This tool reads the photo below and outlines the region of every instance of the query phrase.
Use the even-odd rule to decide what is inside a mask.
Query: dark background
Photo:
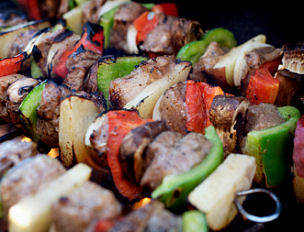
[[[208,30],[218,27],[223,27],[232,31],[239,44],[261,33],[266,35],[268,43],[279,47],[286,43],[291,43],[304,42],[304,9],[299,2],[291,1],[277,2],[261,1],[237,1],[239,2],[227,1],[223,2],[212,0],[207,1],[193,0],[176,0],[178,7],[180,16],[196,20],[200,22],[204,30]],[[243,220],[239,214],[232,224],[224,231],[244,231],[248,232],[255,231],[304,231],[302,223],[303,219],[304,211],[303,207],[296,204],[292,188],[292,175],[286,185],[272,190],[280,197],[283,206],[283,210],[279,220],[263,225],[259,225]],[[271,211],[272,205],[262,198],[254,199],[250,199],[246,204],[248,208],[257,213],[263,214],[267,211]],[[0,0],[0,11],[5,10],[15,6],[11,2]],[[165,2],[163,1],[138,1],[141,2]]]

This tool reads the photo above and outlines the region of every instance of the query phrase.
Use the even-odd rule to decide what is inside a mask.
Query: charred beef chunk
[[[146,39],[140,47],[140,49],[146,52],[150,52],[164,54],[172,55],[173,54],[177,54],[181,47],[192,41],[197,40],[202,36],[203,32],[199,23],[195,21],[185,19],[172,16],[167,16],[163,14],[159,14],[159,21],[157,26],[148,34]]]
[[[99,63],[97,60],[91,67],[88,72],[88,73],[85,78],[84,83],[83,90],[89,93],[93,93],[98,91],[98,67]]]
[[[193,167],[201,162],[205,158],[209,151],[212,145],[202,134],[194,133],[190,133],[183,137],[179,133],[167,131],[160,134],[156,138],[148,147],[146,157],[147,168],[141,181],[141,186],[145,186],[151,189],[155,189],[159,185],[160,185],[164,177],[170,175],[183,173],[189,170]]]
[[[53,204],[51,209],[54,226],[56,231],[64,232],[68,232],[72,231],[77,232],[90,231],[94,231],[94,227],[97,222],[102,219],[111,219],[117,217],[121,212],[121,207],[119,202],[115,198],[112,192],[109,191],[92,182],[86,182],[80,187],[76,189],[72,192],[66,196],[62,196],[57,202]]]
[[[75,90],[83,90],[84,85],[84,81],[87,73],[90,68],[90,67],[102,56],[89,50],[85,50],[82,45],[78,50],[68,57],[66,64],[68,71],[68,73],[63,83],[69,87]]]
[[[182,82],[180,82],[166,90],[166,91],[162,97],[159,105],[160,119],[166,121],[166,122],[170,129],[171,129],[182,134],[186,134],[187,132],[186,125],[187,119],[187,115],[186,96],[186,83]]]
[[[191,80],[204,81],[207,79],[206,74],[211,74],[212,69],[219,60],[219,58],[225,54],[227,52],[222,48],[221,48],[219,43],[215,42],[211,42],[208,46],[204,54],[199,60],[193,67],[193,70],[191,74],[190,73],[190,78]],[[222,83],[217,83],[220,84]]]
[[[241,139],[243,138],[244,134],[247,110],[249,106],[249,101],[243,97],[227,96],[217,95],[213,100],[209,114],[210,120],[216,129],[217,133],[221,139],[223,144],[224,150],[225,155],[235,152],[238,148]]]
[[[154,138],[164,131],[168,130],[165,121],[152,121],[154,122],[149,122],[130,131],[124,138],[120,147],[119,158],[122,165],[125,170],[126,174],[130,173],[130,169],[134,171],[134,176],[136,181],[139,182],[143,174],[143,169],[145,165],[144,162],[144,152],[148,145],[152,142]]]
[[[18,74],[12,74],[14,75],[10,75],[2,77],[1,76],[0,83],[0,119],[5,122],[11,122],[11,118],[8,112],[7,104],[9,103],[8,95],[7,90],[11,84],[12,84],[18,80],[23,78],[25,76]]]
[[[45,155],[37,155],[37,156],[25,159],[16,166],[8,171],[2,180],[0,188],[1,194],[2,203],[5,214],[7,215],[9,208],[15,204],[20,200],[24,198],[37,192],[40,187],[44,184],[53,180],[65,172],[65,170],[60,162]]]
[[[148,204],[136,210],[134,210],[122,219],[117,221],[113,228],[111,228],[110,232],[135,232],[170,231],[182,231],[182,220],[180,216],[176,216],[164,208],[163,204],[157,201],[153,201]]]
[[[124,51],[128,51],[127,38],[128,27],[132,24],[134,20],[147,10],[148,9],[144,7],[139,3],[132,1],[132,2],[125,4],[121,5],[117,11],[114,17],[114,24],[111,33],[110,42],[111,40],[111,45],[117,49],[123,50]]]
[[[0,28],[3,27],[3,28],[8,27],[14,26],[28,22],[27,21],[26,16],[22,12],[14,10],[8,10],[0,12]]]
[[[174,56],[160,56],[154,59],[150,59],[147,61],[142,63],[134,70],[127,76],[113,80],[110,85],[109,91],[111,104],[112,104],[113,108],[118,109],[122,108],[126,104],[133,99],[146,87],[153,82],[160,79],[165,75],[173,71],[176,65]]]
[[[4,175],[6,171],[20,163],[23,160],[27,158],[35,155],[38,153],[37,148],[37,144],[31,141],[30,142],[26,141],[23,141],[21,136],[20,136],[10,140],[6,141],[0,144],[0,178]]]
[[[284,120],[280,115],[277,109],[277,107],[271,104],[262,103],[258,105],[252,105],[248,107],[248,109],[246,117],[246,123],[245,132],[246,134],[250,132],[250,131],[261,130],[272,127],[276,126],[284,122]]]

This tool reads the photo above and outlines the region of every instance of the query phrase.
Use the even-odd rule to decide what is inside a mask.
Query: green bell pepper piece
[[[217,134],[215,129],[213,126],[209,126],[209,127],[205,129],[205,136],[213,145],[206,158],[199,164],[190,170],[183,174],[166,176],[163,180],[160,186],[157,187],[152,193],[152,198],[158,198],[169,208],[174,210],[178,210],[186,204],[186,200],[188,195],[192,190],[212,173],[224,159],[223,146],[221,141]]]
[[[109,101],[109,89],[111,81],[117,78],[125,76],[129,74],[134,70],[135,66],[139,65],[139,64],[147,59],[146,57],[134,56],[129,56],[131,57],[126,57],[110,58],[103,60],[99,63],[98,70],[98,77],[97,81],[98,85],[98,90],[103,93],[104,96],[107,102]]]
[[[208,227],[205,215],[201,212],[196,210],[193,210],[183,213],[182,218],[182,231],[185,232],[208,232]]]
[[[151,9],[153,8],[155,4],[153,3],[142,3],[141,5],[149,10],[153,10]]]
[[[292,152],[292,140],[296,126],[296,124],[300,117],[300,112],[295,107],[290,106],[278,107],[278,112],[286,121],[280,125],[259,131],[252,131],[248,133],[244,150],[244,153],[256,157],[257,169],[255,179],[257,183],[271,187],[280,185],[285,181],[289,174],[288,160]]]
[[[193,64],[197,63],[199,59],[204,53],[210,43],[214,41],[218,42],[222,47],[232,48],[233,47],[237,45],[237,43],[234,36],[232,32],[223,28],[216,28],[211,30],[204,35],[201,40],[191,42],[187,44],[181,48],[176,57],[184,61],[189,61]]]
[[[114,22],[114,18],[115,14],[119,8],[120,7],[115,7],[103,15],[100,20],[100,24],[103,28],[104,34],[104,48],[109,48],[110,46],[110,38],[111,30],[113,26]]]
[[[40,68],[37,64],[33,58],[32,56],[31,59],[31,75],[32,77],[37,79],[44,76],[43,75],[43,74]]]
[[[38,118],[36,110],[37,108],[40,104],[43,90],[46,84],[46,80],[38,85],[25,97],[20,106],[19,109],[21,113],[21,116],[25,125],[27,129],[31,134],[32,138],[36,141],[38,139],[35,132],[36,131],[37,119]]]

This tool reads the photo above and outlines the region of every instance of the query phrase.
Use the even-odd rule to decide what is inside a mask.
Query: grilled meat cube
[[[182,221],[180,216],[176,216],[164,208],[163,204],[157,201],[152,201],[152,202],[138,209],[133,211],[126,216],[122,219],[117,221],[113,228],[110,229],[110,232],[137,232],[150,231],[148,232],[157,231],[182,231]]]
[[[249,106],[249,101],[243,97],[227,96],[217,95],[213,100],[209,114],[210,120],[216,129],[217,133],[221,139],[223,143],[224,151],[225,155],[235,152],[238,148],[240,140],[244,135],[246,116],[247,110]]]
[[[78,50],[68,57],[66,64],[68,71],[68,73],[63,83],[69,87],[76,90],[82,90],[84,86],[84,81],[89,68],[102,56],[89,50],[85,50],[82,45]]]
[[[83,90],[89,93],[93,93],[98,91],[98,69],[99,63],[98,61],[94,63],[89,70],[87,75],[86,76],[84,81]]]
[[[112,81],[111,82],[109,91],[110,95],[110,100],[113,107],[117,109],[121,108],[130,101],[134,98],[146,87],[153,82],[160,79],[167,74],[174,71],[176,64],[174,56],[159,56],[161,57],[154,58],[142,63],[134,70],[127,76],[120,78],[118,78]]]
[[[111,44],[111,45],[117,49],[123,50],[124,51],[128,51],[127,38],[127,34],[129,26],[133,23],[134,20],[147,10],[148,9],[144,7],[139,3],[135,2],[131,2],[126,4],[121,5],[117,11],[114,17],[114,24],[112,29],[110,38]]]
[[[171,129],[182,134],[186,134],[187,132],[186,126],[187,118],[186,94],[186,83],[182,82],[180,82],[166,90],[164,94],[161,98],[159,106],[160,120],[162,120],[166,121],[166,122],[170,129]]]
[[[271,104],[262,103],[258,105],[252,105],[248,107],[248,109],[246,117],[246,122],[245,133],[256,130],[261,130],[279,125],[285,121],[280,115],[277,109],[277,107]]]
[[[121,212],[121,207],[120,203],[116,200],[112,192],[109,191],[92,182],[86,182],[80,187],[76,189],[72,192],[66,196],[62,196],[55,204],[53,204],[51,209],[53,222],[55,230],[59,232],[66,232],[75,231],[73,232],[93,231],[95,225],[99,220],[104,219],[111,219],[117,217]]]
[[[25,49],[27,45],[33,37],[38,31],[38,29],[31,29],[17,33],[12,39],[13,43],[10,44],[10,47],[8,57],[12,57],[18,55],[16,54],[22,53]]]
[[[27,158],[35,155],[38,153],[37,148],[37,144],[31,141],[30,142],[26,141],[23,141],[22,136],[20,136],[13,139],[4,142],[0,144],[0,178],[4,175],[6,171],[20,163],[23,160]]]
[[[191,80],[204,81],[207,79],[206,75],[207,73],[211,74],[212,70],[212,69],[219,60],[219,58],[225,54],[226,52],[224,48],[221,48],[219,43],[215,42],[211,42],[208,46],[203,56],[201,56],[198,62],[193,66],[193,70],[191,74],[190,73],[190,78]],[[222,86],[224,84],[222,83],[217,83]]]
[[[168,130],[165,121],[152,121],[154,122],[149,122],[130,131],[124,138],[120,146],[119,158],[122,165],[125,170],[126,175],[130,174],[130,170],[133,170],[136,181],[139,182],[143,174],[144,168],[146,166],[144,162],[145,157],[144,156],[144,151],[153,140],[157,136],[164,131]]]
[[[148,166],[141,181],[141,185],[149,187],[151,189],[155,189],[162,181],[165,176],[183,173],[189,170],[194,166],[201,162],[205,158],[209,151],[212,145],[202,134],[196,133],[190,133],[183,137],[181,134],[175,132],[171,132],[167,131],[160,134],[149,146],[147,152],[147,164]]]
[[[65,170],[60,162],[45,155],[37,155],[37,156],[26,159],[21,162],[16,166],[8,171],[2,180],[0,188],[1,194],[2,203],[5,215],[7,215],[9,208],[15,204],[20,200],[24,198],[37,192],[42,185],[53,180],[65,172]]]
[[[185,19],[172,16],[167,16],[163,14],[159,14],[159,21],[157,26],[148,34],[146,39],[140,47],[140,49],[146,52],[150,52],[164,54],[172,55],[173,54],[177,54],[181,47],[192,41],[197,40],[202,36],[203,32],[199,23],[195,21]]]

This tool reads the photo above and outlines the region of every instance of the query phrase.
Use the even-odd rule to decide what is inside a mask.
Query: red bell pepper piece
[[[153,12],[158,13],[163,13],[169,16],[176,16],[177,18],[178,14],[178,10],[177,7],[175,3],[163,3],[155,5],[152,9]]]
[[[159,19],[158,15],[156,13],[152,12],[145,12],[137,18],[134,22],[134,26],[137,31],[136,40],[137,44],[138,44],[144,41],[149,33],[157,26]]]
[[[296,127],[294,141],[293,159],[295,166],[297,175],[301,177],[304,177],[304,114],[299,120]]]
[[[213,87],[203,82],[197,82],[190,80],[188,82],[187,80],[186,95],[187,117],[186,127],[188,131],[193,131],[199,133],[204,133],[205,129],[212,124],[209,119],[209,113],[211,106],[213,100],[216,95],[222,95],[224,94],[223,90],[219,87]]]
[[[22,64],[26,57],[26,53],[20,53],[19,55],[9,58],[1,59],[0,62],[0,77],[12,74],[16,74],[19,70],[20,71]]]
[[[38,1],[39,0],[17,0],[18,4],[20,4],[21,7],[25,9],[29,17],[30,18],[36,20],[40,20],[42,18],[40,12]]]
[[[86,23],[84,26],[84,31],[83,31],[81,39],[77,42],[73,49],[69,50],[66,50],[59,59],[59,62],[53,70],[56,75],[65,78],[68,73],[67,67],[66,66],[66,62],[69,56],[76,52],[82,45],[84,49],[92,51],[101,55],[102,55],[103,51],[103,43],[104,37],[102,27],[98,26],[100,25],[90,23]]]
[[[275,59],[277,60],[267,62],[260,66],[262,67],[259,68],[265,68],[272,74],[270,75],[274,75],[277,70],[279,65],[280,65],[281,61],[281,59]]]
[[[193,131],[199,133],[204,133],[206,114],[205,107],[204,103],[203,94],[204,89],[207,84],[202,82],[197,82],[190,80],[188,82],[187,80],[186,93],[187,118],[186,127],[188,131]]]
[[[273,77],[267,68],[261,68],[256,70],[254,74],[250,77],[249,84],[246,91],[246,97],[250,102],[251,104],[268,103],[274,104],[275,101],[277,97],[279,89],[279,81]]]
[[[130,200],[136,199],[141,193],[141,188],[127,179],[126,178],[123,172],[123,170],[119,161],[119,149],[123,139],[131,130],[151,120],[147,120],[140,118],[137,112],[131,111],[120,110],[116,111],[108,111],[109,130],[109,134],[107,144],[108,148],[107,157],[108,164],[110,168],[115,185],[119,191],[122,195]]]
[[[224,91],[218,86],[214,87],[207,85],[209,86],[206,86],[203,93],[203,97],[204,101],[206,114],[207,116],[205,126],[206,128],[210,126],[212,124],[209,119],[209,112],[211,108],[212,102],[215,96],[220,95],[224,95]]]

